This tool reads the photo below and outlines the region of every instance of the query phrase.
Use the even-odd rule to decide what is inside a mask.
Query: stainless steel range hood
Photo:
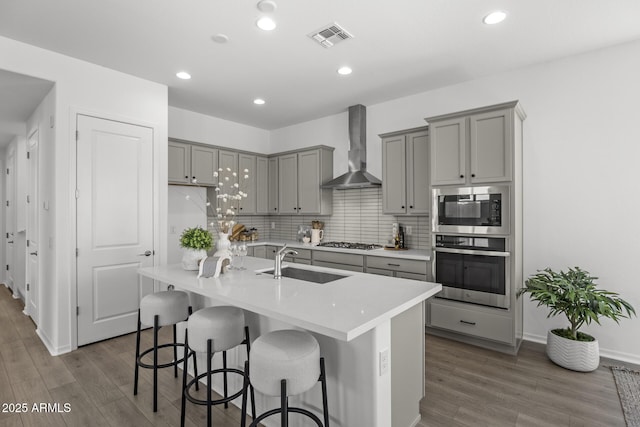
[[[348,111],[349,119],[349,131],[350,149],[348,155],[348,172],[333,179],[322,186],[322,188],[333,188],[343,190],[357,188],[381,187],[381,180],[380,180],[366,171],[366,107],[359,104],[349,107]]]

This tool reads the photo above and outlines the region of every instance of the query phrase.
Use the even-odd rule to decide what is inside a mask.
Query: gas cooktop
[[[346,249],[350,249],[369,250],[378,249],[382,248],[382,245],[365,243],[338,242],[324,242],[319,244],[316,246],[327,247]]]

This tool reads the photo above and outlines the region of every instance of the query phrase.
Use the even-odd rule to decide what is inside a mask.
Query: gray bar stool
[[[246,395],[244,387],[244,380],[245,374],[243,370],[227,367],[227,351],[242,344],[246,346],[247,358],[250,353],[250,347],[249,330],[245,323],[244,312],[237,307],[225,306],[218,306],[205,308],[197,311],[189,317],[185,336],[183,379],[181,413],[181,427],[185,425],[185,412],[187,400],[195,404],[207,406],[207,425],[211,427],[212,419],[212,405],[223,404],[227,408],[229,402],[242,395],[243,399],[242,407],[246,409]],[[206,354],[207,370],[199,375],[196,371],[193,379],[187,383],[187,361],[190,354],[195,356],[196,352]],[[212,396],[212,375],[223,373],[224,387],[224,398],[213,400]],[[243,379],[243,388],[232,395],[228,396],[228,373],[240,375]],[[197,390],[199,380],[205,377],[207,378],[206,389],[207,395],[205,400],[195,398],[189,393],[194,384]],[[212,358],[216,352],[222,352],[223,362],[223,369],[212,369]],[[251,386],[252,413],[255,418],[255,402],[253,389]]]
[[[169,290],[150,294],[142,298],[138,314],[138,318],[136,342],[136,356],[134,386],[134,395],[138,394],[138,387],[139,367],[153,369],[153,411],[157,413],[157,379],[158,369],[174,366],[174,378],[178,375],[177,368],[182,359],[178,360],[177,348],[184,345],[177,342],[176,324],[186,320],[191,312],[188,294],[180,291]],[[153,326],[153,346],[140,354],[140,336],[142,325]],[[162,344],[158,344],[158,335],[159,329],[164,326],[173,326],[173,342]],[[173,347],[173,362],[158,364],[158,349]],[[142,358],[153,351],[153,364],[143,362]]]
[[[249,360],[245,365],[245,380],[243,390],[245,394],[248,386],[252,385],[257,391],[269,396],[281,396],[281,407],[270,410],[262,414],[253,420],[249,427],[256,427],[259,422],[268,417],[277,414],[281,414],[281,427],[288,427],[288,414],[292,412],[302,414],[312,419],[319,427],[323,427],[322,421],[313,413],[305,409],[288,406],[288,396],[300,394],[310,389],[319,381],[322,388],[324,427],[329,427],[329,420],[324,359],[320,357],[320,348],[316,339],[308,332],[296,330],[279,330],[262,335],[254,341]],[[246,427],[246,407],[243,403],[241,426]]]

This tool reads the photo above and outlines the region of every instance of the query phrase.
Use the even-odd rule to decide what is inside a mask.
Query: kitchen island
[[[191,293],[195,306],[232,305],[244,309],[252,340],[268,331],[289,328],[306,329],[318,339],[326,363],[330,413],[332,425],[339,427],[411,427],[420,419],[419,402],[424,393],[424,301],[442,289],[438,284],[295,264],[295,268],[336,274],[344,277],[322,284],[284,277],[277,280],[263,271],[273,268],[273,261],[248,256],[244,263],[246,270],[233,270],[216,278],[196,278],[196,272],[183,270],[179,265],[158,266],[140,269],[139,274]],[[306,393],[292,398],[290,403],[318,412],[322,401],[318,386]],[[257,395],[257,407],[259,412],[278,406],[278,399]],[[246,357],[242,350],[228,356],[230,363],[241,367]],[[307,420],[291,415],[291,426],[307,426]]]

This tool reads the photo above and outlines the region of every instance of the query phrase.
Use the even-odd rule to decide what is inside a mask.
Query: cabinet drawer
[[[300,264],[311,265],[311,260],[297,257],[285,256],[284,260],[285,262],[296,263]]]
[[[431,326],[442,328],[473,336],[484,338],[507,343],[512,343],[513,339],[513,324],[511,319],[507,317],[460,307],[454,307],[438,303],[437,299],[431,302],[431,307],[430,322]]]
[[[411,260],[389,257],[367,256],[367,267],[383,269],[402,272],[427,275],[427,261]]]
[[[316,261],[334,263],[358,266],[362,268],[356,271],[363,271],[362,269],[364,262],[364,255],[340,253],[324,251],[317,251],[313,251],[313,256],[314,266]]]
[[[379,275],[392,277],[394,276],[394,272],[392,270],[388,270],[375,268],[367,267],[366,272],[366,273]]]
[[[307,249],[305,249],[291,248],[297,251],[298,253],[294,258],[301,259],[311,260],[311,250]]]
[[[427,276],[426,274],[422,274],[405,272],[397,272],[395,277],[401,278],[414,280],[423,281],[427,281]]]
[[[343,270],[350,271],[359,272],[363,272],[363,267],[361,266],[352,265],[336,263],[321,261],[314,260],[312,265]]]

